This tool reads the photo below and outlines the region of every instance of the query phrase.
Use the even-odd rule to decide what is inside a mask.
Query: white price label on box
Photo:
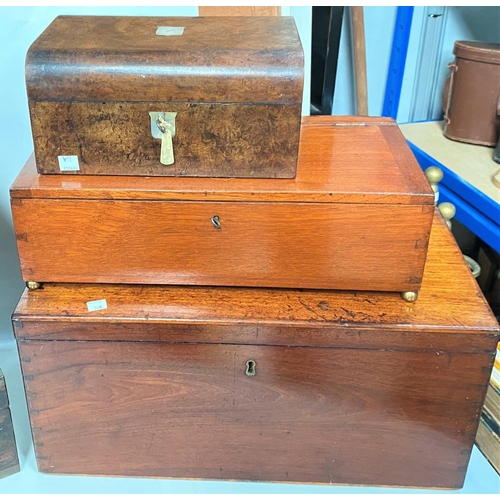
[[[107,303],[105,299],[99,299],[101,300],[96,300],[87,302],[87,307],[89,312],[91,312],[99,310],[107,309]]]
[[[156,31],[156,35],[161,36],[178,36],[183,35],[185,27],[173,27],[159,26]]]
[[[78,156],[58,156],[58,159],[60,171],[79,171],[79,165]]]

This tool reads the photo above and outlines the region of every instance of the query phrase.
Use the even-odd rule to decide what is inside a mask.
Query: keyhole
[[[216,229],[220,229],[221,227],[220,219],[219,216],[215,215],[214,215],[211,220],[211,221],[213,225]]]
[[[255,376],[256,374],[256,362],[252,360],[248,360],[246,363],[246,369],[245,374],[250,377]]]

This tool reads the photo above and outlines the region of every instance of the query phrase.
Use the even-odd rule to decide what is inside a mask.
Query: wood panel
[[[296,174],[301,115],[301,105],[207,104],[147,103],[56,102],[33,102],[29,103],[38,172],[45,174],[88,174],[162,176],[294,178]],[[160,163],[161,140],[152,137],[150,112],[175,111],[174,164],[167,166]],[[58,156],[78,156],[80,170],[76,172],[60,172]]]
[[[19,342],[39,471],[59,473],[335,483],[461,488],[476,430],[492,358],[490,354],[437,355],[433,353],[225,345],[195,345],[116,342]],[[256,361],[256,376],[245,376],[246,360]]]
[[[24,292],[13,316],[16,337],[20,339],[71,340],[136,340],[169,342],[226,343],[335,347],[476,352],[495,352],[499,327],[475,280],[472,276],[455,242],[440,216],[436,212],[424,275],[418,301],[406,304],[397,294],[357,292],[163,286],[77,285],[48,284],[39,290]],[[88,312],[87,301],[106,299],[107,309]]]
[[[304,55],[293,17],[204,17],[92,16],[58,16],[31,46],[27,54],[26,69],[27,94],[30,101],[72,101],[212,103],[302,103],[304,68]],[[162,26],[184,27],[184,34],[177,36],[158,36],[155,31]]]
[[[292,180],[280,179],[241,179],[179,178],[112,176],[37,175],[33,157],[30,158],[11,188],[11,198],[102,199],[114,200],[125,199],[212,201],[238,200],[243,201],[343,203],[434,205],[434,195],[422,171],[395,122],[388,118],[332,117],[303,117],[296,178]]]
[[[10,410],[7,408],[0,411],[0,479],[16,473],[20,471],[19,461],[17,451],[13,428]]]
[[[418,290],[421,283],[433,213],[433,206],[338,204],[175,202],[65,200],[26,200],[13,200],[12,207],[23,279],[27,281],[94,283],[174,284],[395,291]],[[211,221],[214,216],[219,217],[221,227],[217,230]]]
[[[199,16],[280,16],[281,7],[277,6],[198,6]]]
[[[255,326],[244,324],[190,324],[185,320],[166,322],[131,322],[121,318],[116,318],[107,322],[91,321],[69,317],[64,319],[62,315],[58,318],[30,318],[26,321],[14,320],[15,335],[18,340],[58,340],[145,341],[166,343],[263,345],[305,347],[334,347],[358,349],[387,349],[402,351],[432,352],[439,356],[445,351],[455,353],[495,353],[495,344],[499,338],[498,330],[492,325],[488,328],[470,330],[457,327],[441,328],[436,327],[437,333],[428,327],[409,327],[403,324],[374,326],[344,323],[340,325],[312,323],[307,326]]]
[[[9,404],[3,372],[0,369],[0,479],[19,472],[20,468],[11,415],[9,408]]]

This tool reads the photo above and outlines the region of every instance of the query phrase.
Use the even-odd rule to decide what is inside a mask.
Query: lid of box
[[[29,100],[44,100],[138,102],[203,102],[298,103],[302,101],[304,62],[303,51],[293,17],[274,16],[230,17],[127,17],[103,16],[58,16],[29,48],[26,63],[26,77]]]
[[[296,179],[269,179],[158,177],[53,175],[41,175],[36,172],[34,157],[30,158],[11,188],[11,198],[42,198],[71,199],[221,201],[347,203],[424,205],[434,205],[434,195],[421,169],[396,123],[388,118],[314,116],[303,118]]]
[[[487,348],[494,352],[499,334],[499,327],[450,232],[436,210],[430,239],[427,262],[418,299],[412,303],[406,302],[396,293],[297,290],[187,286],[160,286],[76,284],[45,284],[41,289],[24,292],[12,318],[17,340],[114,340],[207,343],[229,343],[297,346],[414,349],[436,351],[436,356],[443,355],[440,349],[484,352]]]
[[[489,43],[477,41],[455,41],[453,53],[458,58],[493,64],[500,64],[500,43]]]

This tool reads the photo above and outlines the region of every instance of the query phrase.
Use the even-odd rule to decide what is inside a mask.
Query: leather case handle
[[[446,125],[450,123],[449,112],[453,87],[454,76],[457,70],[457,67],[455,63],[451,63],[447,66],[450,70],[450,73],[447,78],[443,89],[442,98],[442,106],[444,110],[444,118],[446,121]]]

